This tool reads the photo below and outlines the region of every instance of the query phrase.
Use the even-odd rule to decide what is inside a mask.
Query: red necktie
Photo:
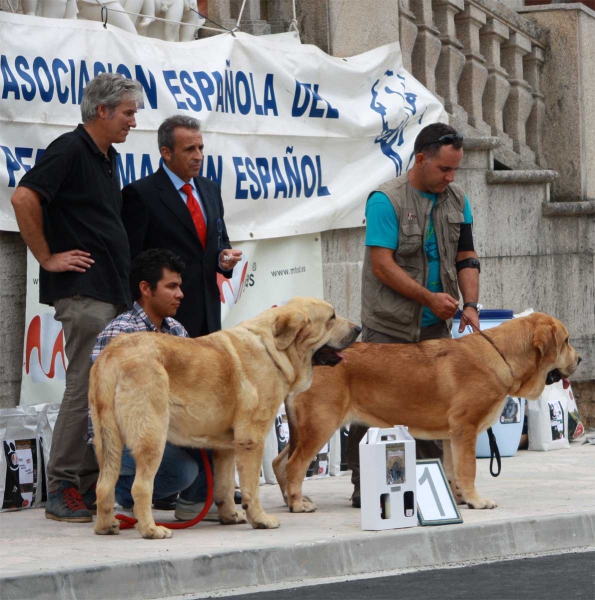
[[[187,183],[180,188],[187,195],[187,206],[189,210],[197,232],[199,239],[204,250],[206,246],[207,231],[204,216],[200,206],[196,198],[193,193],[193,188],[191,184]]]

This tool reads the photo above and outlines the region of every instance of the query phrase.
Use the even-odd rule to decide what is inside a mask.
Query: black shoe
[[[178,498],[178,493],[177,493],[170,496],[153,502],[153,509],[160,510],[171,511],[176,509],[177,502]]]
[[[361,497],[360,490],[356,488],[353,493],[351,500],[352,507],[357,508],[361,508]]]
[[[242,503],[242,496],[240,491],[239,490],[235,490],[234,495],[234,503],[237,505],[241,505]]]
[[[86,507],[92,515],[97,515],[96,494],[96,484],[93,484],[86,492],[81,495],[83,501]]]
[[[85,504],[80,493],[70,482],[62,481],[58,489],[48,493],[48,498],[46,504],[45,513],[46,519],[50,519],[63,522],[78,523],[83,523],[92,522],[92,514]]]

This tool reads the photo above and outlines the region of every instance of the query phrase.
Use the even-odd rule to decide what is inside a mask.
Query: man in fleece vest
[[[467,325],[479,330],[479,308],[478,303],[480,266],[474,247],[472,231],[472,214],[468,198],[462,189],[454,184],[455,174],[463,158],[463,136],[450,126],[437,123],[426,126],[417,136],[414,146],[415,162],[410,171],[384,184],[370,194],[366,207],[366,247],[362,277],[362,341],[376,343],[413,343],[426,340],[450,337],[451,320],[458,308],[461,294],[464,302],[460,331]],[[349,433],[347,456],[354,486],[352,506],[360,508],[359,443],[367,430],[365,425],[352,424]],[[418,458],[442,457],[440,442],[418,440],[416,445]]]

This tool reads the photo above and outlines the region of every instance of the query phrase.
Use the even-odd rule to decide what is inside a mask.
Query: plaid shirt
[[[134,301],[133,308],[123,313],[110,322],[106,327],[99,335],[91,355],[91,361],[94,363],[99,356],[113,338],[122,333],[131,333],[149,331],[158,332],[157,328],[151,321],[141,306]],[[182,337],[190,337],[181,323],[170,317],[165,317],[162,323],[161,332],[167,334]],[[88,432],[85,438],[89,443],[92,443],[94,433],[89,409],[89,419]]]

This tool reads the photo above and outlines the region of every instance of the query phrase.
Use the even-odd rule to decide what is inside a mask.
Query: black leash
[[[493,477],[498,477],[501,471],[501,458],[498,447],[496,438],[493,432],[492,427],[487,429],[489,441],[490,451],[490,472]],[[493,469],[493,463],[495,457],[497,463],[498,471],[495,473]]]
[[[494,477],[498,477],[501,471],[501,458],[496,438],[491,427],[487,429],[487,433],[489,441],[490,451],[490,474]],[[512,369],[504,356],[492,340],[480,330],[477,331],[481,336],[488,341],[499,354],[507,365],[512,375]],[[494,472],[493,467],[494,457],[496,461],[498,469],[496,473]]]
[[[512,369],[510,366],[508,362],[504,356],[492,340],[487,336],[486,336],[484,332],[480,330],[477,330],[478,333],[491,344],[494,349],[496,350],[503,360],[507,365],[511,374],[512,377],[513,375]]]

